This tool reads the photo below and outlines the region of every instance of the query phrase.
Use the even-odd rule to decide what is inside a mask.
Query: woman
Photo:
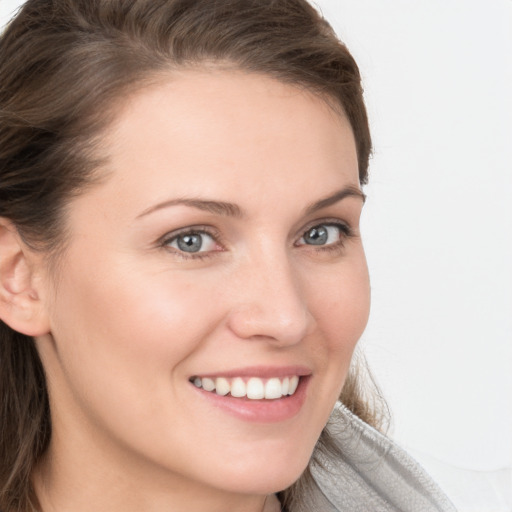
[[[371,144],[357,65],[327,24],[305,0],[54,0],[29,0],[8,27],[0,42],[0,278],[2,439],[0,443],[2,511],[150,510],[228,511],[375,510],[453,510],[447,499],[407,456],[359,418],[379,426],[349,369],[355,346],[367,323],[370,285],[358,227]]]

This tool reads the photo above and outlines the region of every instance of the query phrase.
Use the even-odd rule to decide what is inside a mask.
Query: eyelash
[[[172,248],[169,245],[181,236],[188,235],[206,235],[212,238],[215,243],[221,246],[224,246],[220,232],[208,226],[192,226],[166,235],[160,239],[159,246],[167,250],[180,258],[187,260],[203,260],[212,257],[215,253],[224,251],[206,251],[190,253]],[[295,242],[294,247],[308,246],[310,250],[320,253],[341,251],[344,247],[347,240],[355,236],[351,227],[347,224],[336,219],[327,219],[316,221],[303,229],[300,239],[304,237],[306,233],[314,228],[322,227],[334,227],[338,229],[341,237],[335,242],[327,245],[299,244]]]

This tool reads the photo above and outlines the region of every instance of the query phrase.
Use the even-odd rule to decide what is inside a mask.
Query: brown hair
[[[349,120],[355,136],[361,183],[366,183],[371,142],[358,67],[345,46],[338,40],[330,26],[306,0],[29,0],[7,27],[0,40],[0,216],[11,220],[26,243],[50,256],[57,254],[64,240],[63,211],[67,201],[99,178],[94,172],[99,166],[94,150],[96,140],[115,115],[115,107],[125,95],[148,83],[162,71],[207,62],[224,62],[243,70],[265,74],[317,93],[341,109]],[[5,512],[31,510],[30,476],[36,462],[47,447],[51,433],[50,411],[43,369],[32,339],[14,331],[0,321],[0,508]],[[360,380],[350,375],[341,397],[349,407],[366,421],[375,424],[377,419],[357,387]],[[293,486],[279,495],[283,504],[291,504],[296,497]]]

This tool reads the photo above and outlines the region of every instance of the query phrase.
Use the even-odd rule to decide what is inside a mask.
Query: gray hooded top
[[[407,453],[388,438],[362,421],[341,404],[336,405],[327,427],[340,452],[340,456],[334,460],[320,453],[315,454],[319,464],[311,464],[311,471],[316,483],[316,488],[310,489],[298,507],[294,507],[292,512],[455,512],[455,508],[441,490],[418,464]]]

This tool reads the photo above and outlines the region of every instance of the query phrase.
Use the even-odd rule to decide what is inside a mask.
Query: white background
[[[371,320],[363,340],[371,364],[390,404],[394,417],[394,436],[404,443],[454,465],[472,469],[491,470],[512,465],[512,13],[511,0],[432,0],[417,2],[402,0],[319,0],[319,6],[356,57],[363,74],[375,145],[364,225],[367,251],[372,280],[373,306]]]
[[[459,468],[488,471],[512,467],[512,40],[512,0],[388,0],[316,0],[319,6],[357,59],[363,75],[375,146],[364,223],[364,233],[372,281],[373,305],[370,323],[362,342],[376,376],[390,404],[394,419],[393,437],[414,451]],[[4,24],[19,1],[0,0],[0,25]]]

